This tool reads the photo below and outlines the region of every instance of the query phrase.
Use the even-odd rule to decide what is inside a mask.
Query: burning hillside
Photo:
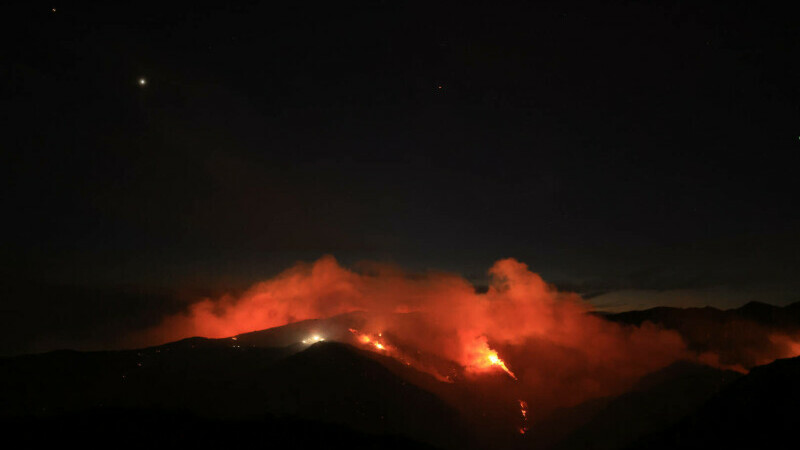
[[[633,325],[614,323],[588,313],[592,308],[576,294],[560,292],[545,282],[524,264],[512,259],[499,260],[489,271],[492,281],[487,293],[478,293],[466,279],[453,274],[433,273],[412,276],[389,266],[373,265],[365,272],[345,269],[329,256],[310,264],[299,264],[271,279],[257,284],[239,298],[206,299],[193,305],[186,313],[170,317],[148,334],[148,340],[163,342],[191,336],[222,337],[284,325],[308,319],[326,318],[345,313],[360,312],[360,322],[330,335],[309,336],[310,342],[323,339],[344,341],[391,357],[436,376],[441,381],[478,377],[494,373],[504,374],[511,383],[503,390],[513,402],[525,402],[525,417],[543,414],[556,407],[574,405],[589,399],[621,393],[642,376],[682,359],[714,362],[714,353],[689,350],[678,332],[658,327],[649,322]]]

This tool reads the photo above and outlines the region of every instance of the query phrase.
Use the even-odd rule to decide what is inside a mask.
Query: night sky
[[[600,309],[619,310],[665,305],[735,307],[753,299],[780,305],[800,299],[800,216],[796,208],[796,155],[800,149],[800,32],[796,15],[761,2],[658,1],[654,2],[531,2],[524,6],[477,2],[240,2],[236,3],[108,2],[85,3],[25,1],[2,7],[3,225],[0,355],[53,348],[113,346],[124,332],[145,327],[201,297],[239,291],[302,260],[311,261],[329,253],[350,268],[363,259],[393,263],[411,271],[444,270],[462,274],[480,287],[487,282],[486,270],[499,258],[516,257],[558,287],[582,293]]]

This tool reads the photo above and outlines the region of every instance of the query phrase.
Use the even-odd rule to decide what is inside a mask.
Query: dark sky
[[[200,296],[240,290],[299,261],[333,253],[346,266],[365,259],[392,262],[412,270],[441,269],[459,272],[481,285],[493,260],[514,256],[559,286],[582,292],[600,308],[629,309],[659,304],[737,306],[752,299],[781,304],[798,299],[800,223],[795,201],[796,155],[800,146],[800,34],[795,15],[763,2],[656,1],[652,2],[527,2],[524,6],[483,2],[240,2],[236,3],[110,2],[85,3],[25,1],[3,6],[2,61],[3,294],[0,309],[0,354],[65,346],[112,345],[124,331],[146,326]]]

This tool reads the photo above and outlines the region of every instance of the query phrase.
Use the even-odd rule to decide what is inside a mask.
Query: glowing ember
[[[421,362],[419,359],[404,353],[397,347],[386,342],[386,338],[384,338],[382,332],[375,335],[369,335],[352,328],[347,329],[354,335],[356,341],[366,346],[366,349],[373,351],[378,351],[382,354],[389,356],[401,362],[407,366],[414,366],[419,370],[430,374],[440,381],[448,383],[455,382],[448,376],[441,374],[434,368]]]
[[[377,337],[364,334],[355,329],[349,327],[349,331],[354,334],[359,342],[363,344],[369,344],[376,349],[381,350],[385,350],[387,349],[386,345],[378,340]],[[382,333],[378,333],[378,337],[382,337]]]
[[[520,412],[523,419],[523,425],[519,429],[520,434],[524,434],[530,429],[527,425],[528,421],[528,405],[526,401],[519,399]]]

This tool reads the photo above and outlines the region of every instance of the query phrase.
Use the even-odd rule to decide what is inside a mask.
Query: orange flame
[[[353,328],[350,328],[347,330],[354,334],[359,342],[366,345],[370,345],[371,347],[382,351],[387,350],[387,345],[382,342],[375,337],[361,332]],[[382,337],[382,333],[378,333],[378,337]]]
[[[523,425],[519,429],[520,434],[525,434],[529,430],[528,423],[528,405],[526,401],[519,399],[520,412],[523,419]]]
[[[517,380],[517,378],[513,372],[506,366],[505,362],[498,357],[496,352],[492,351],[493,354],[489,354],[488,358],[491,364],[499,367],[515,380]]]
[[[499,357],[497,352],[489,347],[485,337],[480,337],[475,342],[475,347],[473,350],[474,355],[472,359],[472,364],[467,368],[474,372],[482,372],[488,369],[500,368],[516,381],[518,379],[515,374],[509,369],[504,361]]]

